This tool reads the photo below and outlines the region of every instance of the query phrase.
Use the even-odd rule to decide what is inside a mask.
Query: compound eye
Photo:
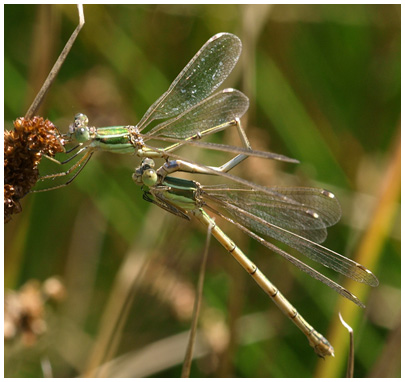
[[[88,118],[85,114],[81,113],[79,113],[75,115],[74,120],[74,124],[76,128],[85,127],[87,127],[89,122]]]
[[[145,185],[149,187],[154,186],[157,182],[157,176],[156,171],[150,168],[145,170],[144,169],[142,176],[142,180],[144,184]]]
[[[88,118],[85,114],[79,113],[75,115],[73,123],[69,125],[69,133],[70,135],[74,135],[77,140],[80,135],[82,134],[78,133],[78,129],[83,128],[89,129],[88,128],[88,122],[89,122]]]
[[[149,158],[144,158],[141,163],[141,166],[145,169],[149,168],[153,168],[155,167],[155,163],[153,159]]]
[[[75,132],[75,137],[78,142],[85,142],[89,140],[90,138],[90,133],[88,128],[87,126],[85,127],[81,127],[76,129]]]

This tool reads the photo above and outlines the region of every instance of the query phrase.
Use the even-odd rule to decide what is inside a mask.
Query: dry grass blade
[[[264,5],[241,6],[237,4],[131,5],[88,5],[85,24],[37,114],[46,106],[47,116],[64,134],[75,112],[87,112],[95,126],[114,126],[118,124],[136,124],[142,114],[167,87],[182,66],[212,33],[221,31],[235,33],[242,39],[244,55],[225,86],[239,87],[250,97],[249,123],[243,122],[253,147],[265,151],[274,150],[301,160],[302,166],[284,165],[251,158],[240,168],[245,178],[262,185],[304,185],[328,187],[342,199],[343,219],[328,236],[328,246],[343,251],[353,248],[360,233],[369,231],[370,210],[393,151],[389,143],[395,132],[395,123],[400,117],[400,9],[398,5]],[[106,377],[180,377],[190,326],[196,285],[201,257],[195,258],[196,244],[206,237],[176,220],[159,226],[166,213],[141,201],[141,191],[130,181],[131,171],[138,161],[134,156],[103,154],[86,166],[86,176],[79,176],[72,188],[27,197],[22,212],[5,225],[5,287],[16,289],[26,280],[45,274],[62,274],[71,296],[57,312],[58,326],[51,327],[38,344],[39,356],[10,353],[10,347],[5,348],[5,373],[7,377],[42,377],[41,356],[48,355],[54,376],[85,376],[93,360],[96,368],[110,363]],[[195,377],[282,378],[314,377],[316,359],[312,351],[307,351],[300,334],[266,299],[219,245],[211,245],[210,254],[219,253],[209,261],[194,351],[191,375]],[[12,121],[26,112],[78,22],[77,9],[71,5],[43,8],[34,5],[8,4],[4,6],[4,51],[5,125],[13,131]],[[341,309],[344,318],[356,331],[356,377],[391,377],[400,375],[400,276],[400,222],[396,198],[394,224],[383,244],[378,265],[366,264],[381,279],[381,288],[372,291],[365,311],[351,304],[358,315],[354,320]],[[339,296],[246,237],[237,240],[322,332],[336,319],[340,335],[335,342],[337,358],[319,361],[324,367],[338,370],[327,370],[323,375],[344,377],[347,363],[347,334],[337,317]],[[148,271],[149,281],[142,281],[125,321],[124,332],[116,325],[117,315],[123,317],[124,297],[136,277],[145,280],[135,267],[138,259],[151,255],[160,257]],[[219,165],[223,155],[184,147],[180,153],[199,163]],[[239,138],[231,129],[212,141],[238,145]],[[40,162],[40,174],[56,167]],[[187,315],[177,315],[179,305],[187,308]],[[381,230],[374,230],[374,242],[381,240]],[[131,261],[125,261],[130,248],[134,249]],[[150,224],[148,212],[157,210]],[[58,183],[58,178],[40,184]],[[346,348],[339,348],[340,339]]]
[[[202,261],[199,276],[194,305],[192,319],[192,323],[190,331],[189,339],[185,357],[182,369],[181,377],[185,378],[190,376],[191,363],[193,358],[193,352],[196,338],[197,326],[201,304],[206,266],[210,241],[211,237],[212,225],[209,225],[207,232],[207,237]]]
[[[37,111],[44,98],[53,82],[58,74],[59,71],[71,49],[77,37],[85,22],[84,14],[83,9],[83,5],[78,5],[79,23],[69,39],[61,53],[50,72],[48,76],[27,112],[24,118],[32,118]]]
[[[344,321],[342,316],[339,311],[339,317],[341,322],[344,327],[348,330],[350,339],[349,353],[348,360],[346,375],[346,378],[353,378],[354,366],[354,342],[353,329]]]
[[[41,367],[43,374],[44,378],[52,378],[53,376],[52,370],[52,366],[48,357],[43,357],[41,360]]]
[[[392,154],[380,183],[379,193],[373,214],[370,219],[370,223],[359,246],[354,259],[360,262],[372,270],[377,269],[377,262],[382,252],[381,248],[388,236],[395,218],[396,210],[396,204],[400,193],[401,183],[401,142],[397,133],[392,140]],[[336,318],[331,326],[329,337],[334,345],[336,350],[336,362],[326,366],[319,362],[316,377],[327,377],[338,376],[344,366],[344,357],[342,356],[344,347],[344,339],[343,328]],[[337,309],[340,312],[351,322],[358,322],[361,311],[354,311],[349,301],[341,301]],[[349,279],[343,286],[354,292],[357,296],[363,300],[366,290],[362,285],[355,285],[357,284]]]
[[[145,275],[153,262],[150,254],[158,238],[164,229],[165,219],[157,219],[158,209],[152,211],[145,218],[145,223],[144,228],[138,236],[133,248],[129,250],[115,278],[115,281],[107,301],[102,315],[100,327],[97,338],[94,343],[93,349],[88,358],[86,367],[83,375],[86,377],[105,377],[109,375],[110,362],[114,357],[123,334],[123,327],[128,317],[128,310],[140,288],[145,282]]]

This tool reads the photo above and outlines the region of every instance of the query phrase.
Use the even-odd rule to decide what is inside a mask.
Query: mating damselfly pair
[[[197,53],[173,82],[165,93],[150,107],[137,125],[119,126],[97,128],[90,126],[88,119],[84,114],[78,114],[68,133],[60,137],[64,144],[77,144],[67,152],[72,156],[59,163],[68,163],[75,158],[80,158],[68,171],[41,177],[47,179],[69,177],[68,181],[61,185],[44,189],[48,190],[69,184],[80,173],[95,151],[104,151],[135,154],[143,159],[133,175],[133,180],[144,188],[144,199],[186,220],[193,216],[207,226],[213,226],[212,234],[221,243],[307,337],[311,345],[319,356],[333,355],[333,348],[323,336],[314,330],[276,288],[219,227],[215,225],[207,210],[232,223],[248,235],[288,260],[302,270],[360,306],[364,306],[357,297],[335,282],[262,237],[269,237],[285,244],[317,262],[359,282],[374,286],[378,285],[378,280],[367,268],[320,245],[326,238],[326,229],[337,222],[341,215],[339,203],[331,192],[322,189],[310,188],[264,187],[227,173],[250,155],[292,162],[298,162],[282,155],[253,150],[240,124],[240,119],[248,109],[249,99],[236,89],[227,89],[213,93],[228,76],[238,60],[241,50],[241,43],[238,37],[228,33],[220,33],[211,38]],[[231,152],[237,154],[233,159],[218,167],[206,166],[180,157],[172,152],[184,145],[192,145],[203,148]],[[199,141],[204,137],[232,126],[237,128],[244,147],[236,147]],[[174,173],[181,171],[200,174],[219,175],[234,182],[236,185],[219,185],[204,186],[194,181],[173,177]],[[167,161],[155,171],[153,158],[163,158]],[[156,148],[147,143],[153,140],[159,141],[165,146]],[[151,122],[164,120],[146,131]]]

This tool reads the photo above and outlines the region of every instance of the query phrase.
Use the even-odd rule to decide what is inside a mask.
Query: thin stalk
[[[206,240],[204,253],[201,265],[196,293],[193,310],[192,321],[190,331],[189,339],[183,364],[181,375],[182,378],[188,378],[190,375],[191,365],[192,361],[197,329],[198,320],[200,311],[202,298],[203,288],[207,262],[209,245],[210,245],[211,233],[213,226],[214,225],[210,224],[207,229],[207,236]]]
[[[78,35],[80,31],[85,23],[84,13],[82,4],[77,5],[78,9],[79,17],[79,24],[75,29],[72,34],[47,77],[45,81],[25,115],[25,118],[30,119],[35,115],[37,111],[53,82],[57,76]]]

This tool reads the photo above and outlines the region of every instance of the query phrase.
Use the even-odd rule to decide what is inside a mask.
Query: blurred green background
[[[244,126],[254,148],[277,152],[300,160],[300,165],[282,164],[251,158],[234,172],[262,185],[295,185],[324,187],[336,193],[342,205],[342,221],[330,229],[325,246],[367,265],[380,279],[379,288],[360,287],[327,270],[322,271],[363,299],[368,308],[362,310],[259,245],[225,224],[225,229],[316,329],[325,335],[335,347],[336,358],[318,360],[303,334],[285,317],[217,242],[211,241],[196,355],[191,372],[192,377],[343,377],[345,373],[349,338],[337,319],[338,310],[354,329],[355,351],[355,377],[400,377],[400,36],[400,5],[125,5],[109,6],[85,5],[86,23],[38,114],[52,120],[65,133],[76,112],[86,113],[94,126],[135,124],[208,38],[218,32],[232,32],[243,41],[243,56],[224,86],[239,88],[249,96],[251,104]],[[98,152],[70,187],[26,197],[22,202],[23,211],[5,226],[5,289],[17,289],[28,280],[59,276],[67,288],[67,297],[60,305],[46,307],[47,332],[28,348],[16,339],[5,347],[5,375],[15,377],[43,377],[42,363],[49,362],[54,377],[93,375],[95,367],[100,376],[143,376],[178,377],[181,370],[194,295],[206,234],[197,222],[185,222],[144,201],[140,190],[130,178],[139,158]],[[78,21],[76,6],[5,5],[5,29],[5,128],[11,129],[13,120],[24,114]],[[185,155],[208,164],[219,164],[227,158],[195,148]],[[240,145],[233,130],[218,136],[218,141]],[[40,172],[59,171],[43,162]]]

